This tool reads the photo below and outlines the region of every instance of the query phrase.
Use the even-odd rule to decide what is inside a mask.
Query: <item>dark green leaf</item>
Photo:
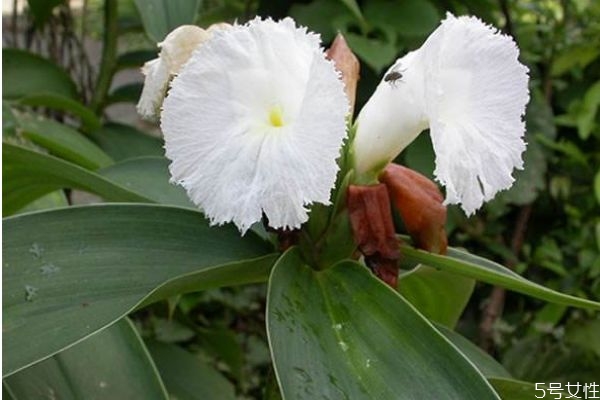
[[[281,258],[274,268],[270,277],[267,304],[267,326],[273,361],[283,396],[285,400],[323,398],[338,399],[494,399],[498,398],[483,377],[436,329],[399,295],[376,278],[364,267],[352,261],[345,261],[323,271],[316,271],[304,264],[297,249],[292,249]]]
[[[19,118],[19,128],[23,135],[30,140],[38,145],[47,149],[50,153],[59,157],[65,160],[70,161],[87,169],[93,170],[113,164],[113,160],[95,144],[76,130],[68,126],[55,121],[30,115],[24,115]]]
[[[459,334],[441,325],[436,325],[436,327],[439,331],[441,333],[458,348],[463,355],[469,359],[486,378],[511,378],[511,376],[505,368],[501,364],[470,341]]]
[[[118,87],[109,93],[107,101],[107,105],[118,103],[137,103],[141,95],[143,88],[143,83],[131,83]]]
[[[3,342],[4,348],[3,373],[10,374],[53,354],[112,323],[140,305],[181,293],[213,287],[264,281],[275,256],[264,256],[270,250],[263,241],[249,232],[243,237],[231,226],[210,228],[201,213],[187,209],[153,205],[123,204],[77,207],[21,215],[5,219],[3,245]]]
[[[77,90],[75,85],[68,74],[62,69],[50,61],[41,57],[25,51],[16,49],[2,49],[2,84],[3,88],[2,95],[4,99],[16,99],[30,95],[40,93],[52,93],[71,98],[77,98]]]
[[[168,169],[169,161],[163,157],[140,157],[126,160],[98,171],[99,174],[110,180],[157,203],[183,206],[196,208],[190,201],[182,187],[169,183],[170,175]]]
[[[232,400],[236,399],[233,385],[212,367],[204,362],[198,357],[176,346],[155,342],[149,342],[148,347],[164,381],[168,391],[174,398],[181,400],[203,400],[207,399]]]
[[[398,288],[399,293],[423,314],[426,318],[453,329],[467,304],[475,286],[474,280],[429,267],[425,265],[420,265],[400,277]]]
[[[538,387],[533,383],[503,378],[493,378],[488,380],[501,397],[503,400],[532,400],[538,398],[556,399],[559,398],[568,398],[566,393],[561,390],[557,390],[550,392],[547,385],[542,383],[538,384]],[[583,390],[581,390],[580,395],[583,395]]]
[[[333,39],[340,27],[336,25],[334,21],[343,18],[350,20],[354,20],[354,18],[348,9],[338,0],[317,0],[306,4],[296,3],[290,8],[289,15],[293,17],[300,25],[306,26],[313,31],[319,32],[324,42],[329,42]]]
[[[62,188],[75,188],[97,194],[109,201],[151,202],[151,200],[110,181],[99,175],[76,165],[52,156],[7,143],[3,143],[2,149],[3,159],[3,211],[5,215],[13,213],[33,201],[46,194]]]
[[[14,135],[16,132],[17,120],[8,102],[3,100],[2,103],[2,133],[3,137]]]
[[[430,266],[475,279],[554,303],[578,307],[600,310],[600,303],[585,299],[579,298],[558,292],[530,281],[501,265],[488,260],[457,249],[449,248],[446,256],[434,254],[419,250],[407,245],[401,245],[401,251],[404,259],[408,262],[423,263]]]
[[[117,62],[117,70],[132,68],[141,68],[144,63],[153,59],[157,57],[157,50],[138,50],[129,52],[119,55]]]
[[[143,23],[145,31],[149,38],[155,42],[161,42],[169,32],[181,25],[192,24],[195,22],[198,12],[201,0],[134,0]]]
[[[115,160],[119,161],[130,158],[145,156],[160,156],[164,155],[162,140],[158,138],[146,134],[130,126],[114,123],[110,123],[105,125],[100,129],[91,133],[92,138],[103,150]]]
[[[132,324],[125,318],[112,326],[59,353],[52,357],[8,377],[5,382],[16,399],[128,399],[134,400],[169,399],[150,356]]]
[[[435,7],[427,0],[405,0],[401,1],[385,0],[372,0],[367,2],[364,8],[364,13],[367,20],[371,23],[375,23],[379,24],[383,23],[395,28],[398,34],[405,36],[423,36],[427,35],[433,31],[441,20]]]
[[[68,201],[65,194],[63,190],[59,190],[54,192],[47,194],[34,201],[18,211],[18,213],[22,213],[34,211],[46,210],[65,207],[69,205]]]
[[[55,110],[65,111],[80,119],[82,124],[82,128],[86,130],[94,130],[99,128],[101,124],[99,119],[96,116],[93,111],[77,101],[59,94],[51,93],[37,93],[28,95],[19,99],[19,104],[31,106],[40,106]]]

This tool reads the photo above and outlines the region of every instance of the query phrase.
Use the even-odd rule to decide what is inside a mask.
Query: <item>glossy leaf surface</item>
[[[274,268],[270,277],[267,303],[267,326],[273,361],[284,399],[342,398],[355,399],[409,399],[424,398],[447,399],[494,399],[498,398],[482,375],[425,319],[403,298],[376,278],[364,267],[352,261],[341,262],[323,271],[316,271],[304,264],[297,249],[292,249],[281,258]]]
[[[274,258],[264,257],[270,250],[261,239],[250,233],[242,237],[232,226],[211,228],[201,213],[187,209],[153,205],[127,204],[112,204],[69,208],[16,216],[4,220],[3,257],[3,344],[6,351],[3,358],[3,372],[9,374],[51,355],[98,331],[125,315],[144,301],[148,302],[180,293],[218,286],[240,284],[265,280]]]

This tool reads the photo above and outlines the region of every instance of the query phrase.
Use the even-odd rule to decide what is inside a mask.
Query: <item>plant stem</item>
[[[104,25],[103,46],[102,57],[96,85],[91,102],[91,107],[98,115],[102,113],[104,105],[115,69],[117,48],[117,42],[118,28],[117,24],[118,6],[118,0],[105,0],[104,9]]]

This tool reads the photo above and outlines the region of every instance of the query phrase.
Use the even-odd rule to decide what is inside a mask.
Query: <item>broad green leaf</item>
[[[511,378],[511,376],[507,370],[497,361],[473,343],[459,334],[441,325],[436,325],[437,330],[442,334],[458,348],[463,355],[471,361],[484,376],[488,379],[492,377],[499,378]]]
[[[554,78],[572,70],[576,67],[583,68],[600,56],[600,48],[598,48],[598,43],[586,43],[576,42],[576,44],[566,49],[561,51],[551,65],[551,69],[550,73]]]
[[[600,303],[585,299],[579,298],[558,292],[530,281],[499,264],[458,249],[448,248],[448,254],[444,256],[430,253],[416,249],[408,245],[400,245],[403,259],[408,262],[421,263],[453,273],[468,277],[551,302],[571,306],[600,310]]]
[[[336,25],[336,21],[340,21],[341,19],[356,20],[348,8],[344,6],[340,0],[316,0],[306,4],[296,3],[292,5],[289,11],[289,15],[293,17],[300,25],[306,26],[315,32],[319,32],[324,42],[330,42],[335,36],[340,27]]]
[[[55,110],[65,111],[80,119],[82,125],[82,129],[88,130],[93,130],[97,129],[101,126],[101,122],[96,116],[93,111],[82,104],[78,101],[62,95],[53,93],[35,93],[26,96],[19,99],[19,104],[31,106],[40,106]]]
[[[2,133],[3,137],[14,135],[16,132],[17,120],[10,106],[9,102],[2,100]]]
[[[30,140],[40,146],[45,148],[52,154],[65,160],[70,161],[87,169],[93,170],[113,164],[113,160],[94,143],[73,128],[58,122],[37,116],[28,115],[24,115],[19,118],[19,128],[23,135]]]
[[[363,26],[365,26],[366,22],[363,16],[359,6],[356,0],[339,0],[341,3],[345,5],[348,9]]]
[[[323,271],[313,270],[304,263],[297,249],[292,249],[285,254],[275,266],[270,277],[267,304],[267,327],[273,362],[283,396],[285,400],[322,398],[373,399],[498,399],[484,377],[423,317],[402,297],[376,278],[364,267],[354,261],[345,261]]]
[[[120,55],[117,59],[116,66],[117,70],[132,68],[139,68],[146,62],[157,57],[157,50],[156,49],[152,50],[138,50],[125,53]]]
[[[6,378],[5,383],[17,400],[36,399],[125,399],[138,400],[168,399],[168,396],[150,356],[131,322],[126,317],[116,324],[45,360]]]
[[[383,23],[393,27],[397,30],[397,33],[403,36],[423,36],[427,35],[433,31],[439,23],[440,19],[438,12],[433,4],[427,0],[405,0],[401,1],[385,0],[371,0],[365,4],[364,11],[365,18],[371,23]]]
[[[150,39],[157,43],[162,41],[169,32],[181,25],[192,24],[195,22],[201,1],[199,0],[134,0],[141,18],[146,33]]]
[[[201,213],[188,209],[154,205],[132,204],[112,204],[69,208],[10,217],[4,220],[3,261],[3,343],[4,347],[3,372],[10,374],[51,355],[106,327],[139,306],[177,294],[211,287],[241,284],[265,280],[275,256],[265,256],[270,249],[262,240],[249,232],[243,237],[231,226],[210,228]]]
[[[163,157],[140,157],[126,160],[98,171],[98,173],[111,181],[116,183],[128,189],[140,194],[156,203],[167,204],[196,208],[190,201],[187,196],[184,189],[169,182],[170,176],[168,169],[169,161]]]
[[[350,48],[370,67],[377,73],[381,72],[384,68],[388,66],[393,62],[397,55],[397,49],[394,40],[389,33],[373,38],[345,31],[344,36],[347,41]],[[387,32],[382,30],[383,33]]]
[[[137,103],[141,95],[143,88],[143,83],[132,83],[130,84],[126,84],[116,88],[109,93],[107,101],[107,105],[118,103]]]
[[[115,160],[119,161],[130,158],[145,156],[163,156],[164,154],[162,139],[148,135],[130,126],[116,123],[110,123],[105,125],[100,129],[91,133],[91,136],[98,145],[110,156]]]
[[[504,378],[493,378],[488,380],[503,400],[532,400],[538,398],[554,399],[559,398],[568,398],[562,390],[550,392],[545,384],[538,385],[538,387],[533,383],[510,379]],[[580,395],[583,394],[582,389]]]
[[[9,215],[42,196],[58,189],[69,188],[75,188],[94,193],[109,201],[146,202],[152,201],[142,195],[129,190],[93,172],[50,155],[44,154],[15,145],[3,143],[2,149],[3,159],[3,214]]]
[[[58,66],[48,60],[31,53],[22,50],[6,48],[2,50],[2,97],[5,99],[16,99],[38,93],[52,93],[71,98],[77,98],[77,90],[74,83],[66,72]]]
[[[69,205],[68,201],[65,194],[63,190],[60,190],[47,194],[34,201],[17,212],[21,213],[59,208],[65,207]]]
[[[147,344],[149,350],[156,364],[167,389],[173,398],[181,400],[203,400],[208,399],[231,400],[236,400],[234,387],[228,380],[211,366],[204,362],[200,358],[177,346],[152,341]]]
[[[473,292],[475,284],[475,280],[429,267],[425,265],[420,265],[400,277],[398,288],[399,293],[426,317],[431,320],[451,328],[456,325]]]

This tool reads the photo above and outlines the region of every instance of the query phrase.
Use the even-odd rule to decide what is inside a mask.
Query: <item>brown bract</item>
[[[399,256],[398,241],[396,237],[392,218],[388,192],[384,184],[377,184],[368,186],[350,185],[348,189],[347,204],[355,241],[360,251],[364,254],[366,262],[383,281],[395,288],[397,284],[398,271],[397,262]]]
[[[326,55],[330,60],[334,61],[336,69],[342,74],[342,79],[345,86],[345,92],[348,98],[350,109],[350,114],[352,114],[354,108],[356,93],[357,83],[359,79],[360,64],[357,58],[348,46],[342,34],[338,33],[330,48],[326,51]]]
[[[443,202],[443,197],[435,183],[417,172],[396,164],[389,164],[379,178],[387,187],[393,202],[400,214],[408,232],[414,240],[417,247],[431,252],[445,254],[447,247],[447,241],[445,226],[447,212]]]

